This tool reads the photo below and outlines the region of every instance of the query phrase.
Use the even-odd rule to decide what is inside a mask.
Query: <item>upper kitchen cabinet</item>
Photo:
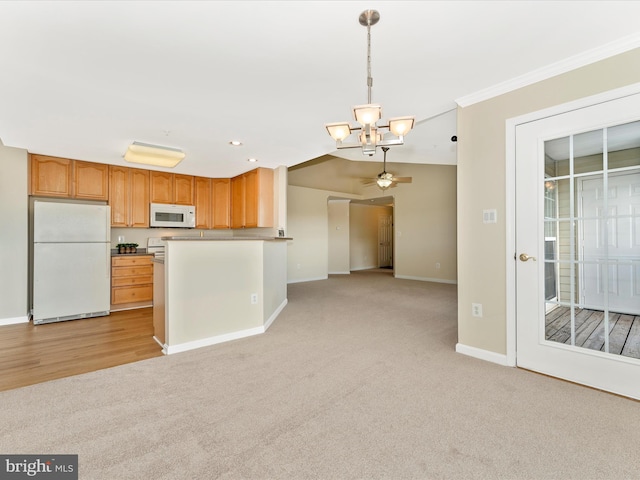
[[[173,203],[181,205],[194,205],[194,177],[189,175],[174,174],[174,198]]]
[[[189,175],[184,175],[155,171],[151,171],[150,186],[151,203],[179,204],[182,205],[194,205],[194,177]]]
[[[231,179],[231,218],[232,228],[273,227],[274,216],[273,187],[273,170],[265,168],[258,168]]]
[[[150,172],[147,170],[115,166],[109,166],[109,204],[111,208],[111,227],[126,227],[149,228],[149,203]]]
[[[214,178],[212,181],[212,227],[215,229],[227,229],[231,228],[231,222],[230,218],[231,208],[230,209],[231,201],[230,193],[231,187],[231,180],[228,178]]]
[[[230,229],[230,179],[226,178],[218,178],[194,177],[194,204],[196,208],[196,228],[207,229]]]
[[[212,226],[212,203],[211,180],[210,178],[200,177],[195,177],[194,182],[194,201],[196,216],[196,223],[195,228],[204,229],[210,229]]]
[[[73,176],[74,180],[73,185],[73,197],[76,198],[108,201],[109,189],[109,172],[108,165],[99,163],[80,161],[73,161]]]
[[[30,164],[30,191],[31,195],[35,195],[61,197],[71,197],[72,193],[72,170],[73,172],[72,160],[61,158],[32,154]]]
[[[32,154],[30,165],[30,195],[43,196],[73,198],[108,201],[108,165],[43,155]]]
[[[150,203],[162,203],[169,204],[173,203],[173,199],[174,191],[173,193],[174,185],[173,178],[174,174],[165,172],[151,171],[150,174]]]

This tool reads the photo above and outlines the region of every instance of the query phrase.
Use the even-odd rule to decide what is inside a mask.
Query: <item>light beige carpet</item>
[[[388,273],[360,272],[347,276],[332,276],[329,280],[289,285],[289,304],[265,335],[0,393],[1,422],[0,453],[78,453],[81,479],[635,479],[640,477],[640,403],[521,370],[499,366],[455,353],[456,333],[456,286],[395,279]]]

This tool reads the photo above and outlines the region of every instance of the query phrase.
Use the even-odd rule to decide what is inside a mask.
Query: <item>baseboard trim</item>
[[[219,335],[195,341],[174,345],[165,345],[167,355],[183,352],[230,341],[248,337],[264,333],[265,329],[263,325],[262,327],[257,327],[227,334]]]
[[[369,266],[354,268],[352,268],[351,271],[355,271],[368,270],[380,268],[376,265],[371,265],[373,266]],[[393,269],[388,269],[391,270]]]
[[[27,316],[23,316],[21,317],[17,317],[0,319],[0,326],[10,325],[24,323],[29,323],[29,317]]]
[[[456,352],[459,353],[476,358],[494,363],[504,366],[509,366],[507,360],[507,356],[504,354],[500,354],[482,349],[465,345],[457,342],[456,347]]]
[[[339,275],[346,274],[346,275],[350,274],[350,271],[331,271],[327,273],[330,275]]]
[[[271,325],[282,311],[287,304],[289,300],[285,298],[285,299],[269,318],[267,320],[265,323],[264,327],[264,331],[266,331]]]
[[[453,284],[457,284],[457,280],[449,280],[437,278],[421,277],[401,275],[395,274],[395,278],[403,279],[416,280],[421,281],[438,283]]]
[[[303,279],[288,280],[286,284],[302,283],[306,282],[322,280],[327,280],[329,276],[325,276],[321,277],[315,277]]]

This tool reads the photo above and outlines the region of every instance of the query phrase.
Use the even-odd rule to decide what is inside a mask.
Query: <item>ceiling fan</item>
[[[393,188],[399,183],[412,183],[412,177],[395,177],[392,173],[386,172],[386,154],[390,147],[381,147],[384,153],[383,166],[383,172],[379,173],[376,178],[370,179],[365,179],[364,185],[370,185],[376,183],[378,187],[384,190],[390,187]]]

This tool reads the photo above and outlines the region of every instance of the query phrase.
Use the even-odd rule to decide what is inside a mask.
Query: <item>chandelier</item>
[[[335,141],[337,149],[354,148],[362,148],[363,154],[371,156],[375,153],[377,146],[384,146],[403,145],[404,137],[414,126],[414,116],[391,118],[386,125],[376,125],[382,117],[381,105],[371,103],[371,91],[373,83],[371,72],[371,26],[375,25],[380,19],[379,11],[373,10],[366,10],[359,15],[359,24],[367,27],[367,77],[368,95],[367,104],[353,107],[354,118],[361,126],[353,127],[347,122],[330,123],[325,125],[329,134]],[[357,141],[345,144],[344,140],[355,132],[359,132]]]

